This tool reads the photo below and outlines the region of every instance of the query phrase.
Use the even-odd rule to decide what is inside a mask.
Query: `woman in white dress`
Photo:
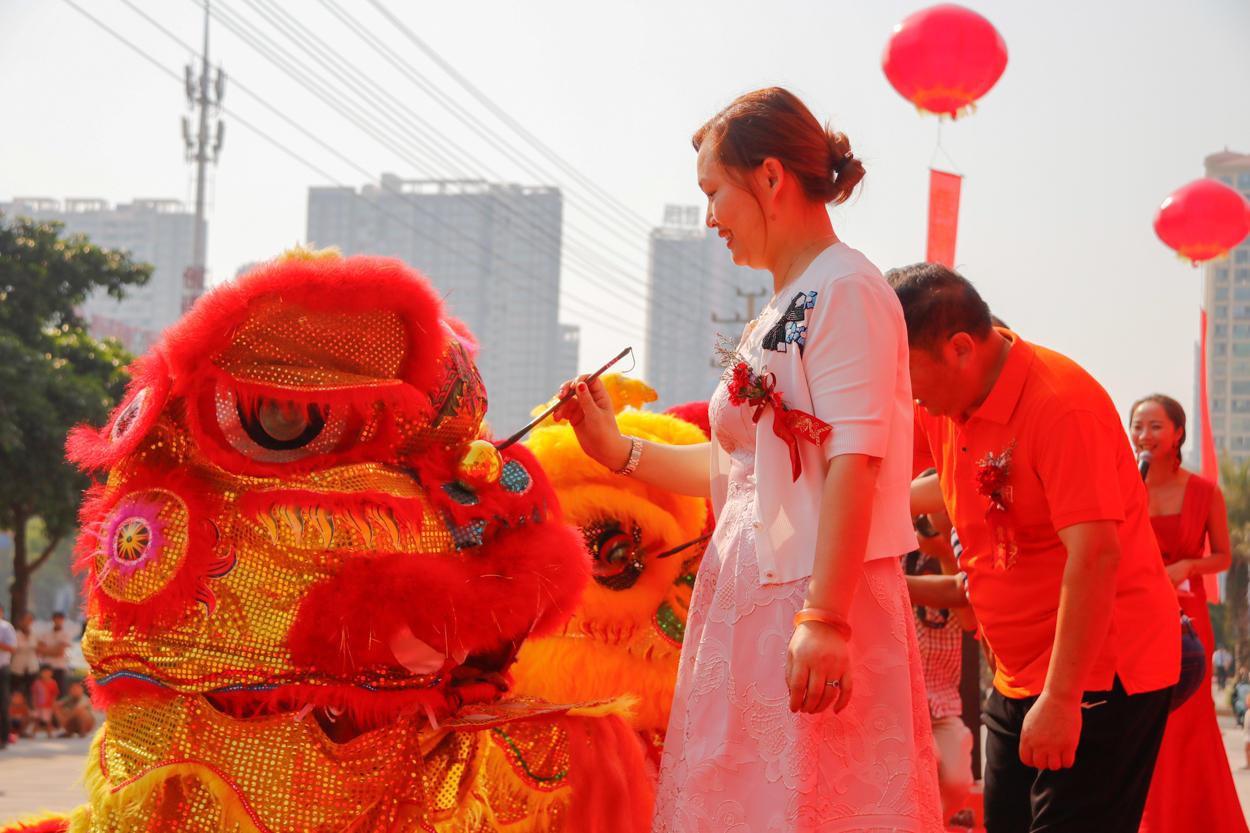
[[[603,384],[574,379],[575,395],[556,415],[571,422],[586,453],[612,470],[685,494],[712,497],[718,522],[694,588],[660,778],[654,829],[658,833],[796,833],[803,831],[929,833],[942,829],[927,706],[899,556],[916,547],[908,509],[913,437],[906,331],[899,302],[873,263],[835,236],[826,205],[845,201],[865,173],[844,135],[822,127],[800,100],[784,89],[770,88],[743,95],[695,132],[699,185],[708,198],[707,222],[725,241],[736,263],[771,271],[776,294],[728,357],[729,369],[710,402],[713,442],[696,446],[658,446],[619,435]]]

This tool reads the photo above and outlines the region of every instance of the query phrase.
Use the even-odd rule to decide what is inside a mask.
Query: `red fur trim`
[[[532,632],[548,632],[567,619],[589,577],[590,566],[578,533],[565,525],[548,523],[504,531],[484,546],[445,556],[388,555],[347,558],[337,576],[313,586],[303,599],[287,640],[295,667],[315,667],[345,679],[361,668],[398,665],[388,641],[403,628],[447,656],[492,652],[524,639]]]
[[[444,317],[445,322],[465,348],[471,358],[475,358],[481,345],[465,323],[459,319],[449,315]]]
[[[709,440],[712,434],[710,425],[709,406],[708,401],[693,401],[672,406],[663,413],[671,415],[690,423],[700,428]],[[715,527],[715,519],[712,512],[711,500],[707,500],[707,520],[703,530],[705,534],[713,531]]]
[[[114,488],[94,487],[88,491],[80,512],[80,533],[75,549],[75,573],[84,574],[89,601],[100,624],[118,636],[133,628],[145,634],[177,622],[193,607],[210,576],[223,574],[232,556],[229,552],[218,552],[219,534],[211,519],[216,515],[215,499],[204,485],[193,477],[179,470],[157,472],[138,468],[125,472],[120,483]],[[141,602],[133,603],[114,598],[100,589],[96,563],[96,553],[109,546],[109,542],[100,540],[110,513],[125,497],[151,489],[162,489],[177,495],[186,506],[188,519],[187,549],[179,569],[164,588]]]
[[[30,823],[20,823],[0,829],[0,833],[67,833],[71,819],[66,816],[46,819]]]
[[[690,423],[700,428],[707,437],[711,437],[710,419],[708,411],[709,403],[705,401],[692,401],[671,406],[663,412]]]
[[[613,716],[595,718],[565,716],[559,718],[569,735],[570,752],[569,783],[572,790],[567,828],[582,833],[646,833],[650,828],[654,799],[654,782],[647,765],[645,749],[639,737],[621,717]]]
[[[533,625],[530,635],[534,637],[549,635],[564,625],[576,610],[584,590],[592,576],[592,564],[580,531],[575,527],[561,523],[550,522],[541,526],[542,534],[534,536],[533,542],[527,544],[546,552],[551,562],[545,567],[534,590],[545,595],[546,602],[541,608],[541,614]],[[511,537],[525,541],[525,529],[487,545],[492,550],[502,552],[504,558],[510,558]]]
[[[161,343],[168,357],[176,395],[190,395],[190,386],[198,382],[212,357],[218,355],[230,342],[237,327],[248,318],[252,304],[280,297],[284,303],[317,311],[357,313],[381,309],[393,310],[403,318],[408,338],[408,356],[399,378],[421,392],[431,388],[448,335],[439,322],[443,312],[441,301],[426,279],[397,259],[359,256],[355,257],[279,261],[261,267],[232,282],[218,286],[201,298],[187,315],[167,331]]]
[[[147,435],[163,410],[169,391],[169,372],[160,351],[154,351],[135,361],[130,368],[132,379],[122,400],[112,413],[104,427],[96,429],[86,425],[78,425],[69,432],[66,443],[67,459],[86,471],[108,469],[133,452]],[[118,418],[145,388],[147,392],[141,412],[134,417],[134,422],[116,442],[111,436]]]

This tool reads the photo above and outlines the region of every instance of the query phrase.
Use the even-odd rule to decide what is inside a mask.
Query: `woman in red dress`
[[[1131,410],[1130,434],[1137,450],[1151,452],[1151,464],[1146,480],[1152,525],[1183,611],[1190,617],[1206,649],[1208,669],[1204,684],[1169,718],[1152,780],[1140,831],[1152,833],[1247,833],[1247,825],[1236,793],[1215,712],[1210,683],[1210,658],[1215,646],[1202,577],[1228,568],[1231,552],[1225,501],[1217,485],[1181,467],[1181,447],[1185,438],[1186,413],[1175,399],[1157,394],[1140,399]]]

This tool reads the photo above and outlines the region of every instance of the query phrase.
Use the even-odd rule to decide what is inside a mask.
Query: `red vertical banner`
[[[1203,307],[1200,319],[1201,323],[1199,379],[1199,414],[1201,438],[1200,459],[1200,472],[1203,477],[1218,483],[1219,470],[1211,424],[1208,385],[1208,319],[1206,311]],[[1207,574],[1202,577],[1208,601],[1215,603],[1220,601],[1218,578],[1215,574]],[[1209,556],[1209,543],[1205,554]]]
[[[926,260],[954,268],[960,196],[962,176],[930,168],[930,182]]]

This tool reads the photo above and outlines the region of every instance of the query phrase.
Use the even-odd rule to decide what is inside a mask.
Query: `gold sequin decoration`
[[[363,668],[346,680],[320,673],[317,669],[295,667],[285,643],[300,604],[313,585],[336,576],[344,559],[382,550],[457,559],[450,533],[414,477],[398,468],[377,463],[346,465],[285,479],[231,475],[209,465],[162,420],[153,434],[153,448],[145,444],[135,457],[149,465],[178,466],[197,480],[203,493],[222,496],[222,509],[213,519],[221,537],[219,552],[233,546],[238,565],[212,584],[218,607],[211,617],[198,605],[172,626],[150,635],[133,630],[115,635],[95,604],[82,649],[98,680],[118,673],[156,679],[183,692],[205,692],[225,687],[290,683],[347,684],[382,689],[423,688],[435,684],[435,676],[417,677],[393,669]],[[296,501],[289,497],[258,515],[242,514],[236,504],[242,495],[272,490],[308,491]],[[401,517],[385,506],[371,505],[365,495],[353,506],[351,495],[364,492],[387,494],[414,507]],[[111,485],[124,491],[129,468],[114,469]],[[330,496],[338,499],[336,508],[326,509]]]
[[[439,377],[429,395],[431,410],[417,414],[394,414],[398,438],[396,455],[401,461],[425,452],[432,447],[452,456],[467,443],[478,438],[487,406],[485,387],[476,367],[469,359],[462,345],[452,338],[440,359]]]
[[[237,829],[271,831],[355,831],[367,833],[418,829],[425,814],[425,787],[419,734],[412,721],[401,721],[339,745],[328,741],[313,719],[297,720],[291,715],[237,721],[215,711],[201,698],[179,697],[168,702],[113,706],[92,758],[88,774],[103,779],[108,796],[93,803],[92,833],[148,830],[147,824],[177,822],[177,831]]]
[[[539,718],[511,722],[483,731],[444,732],[433,735],[434,743],[427,739],[425,755],[425,784],[428,818],[437,833],[498,833],[502,831],[556,833],[563,831],[567,805],[573,796],[566,775],[570,757],[568,733],[556,722]]]
[[[469,791],[479,776],[483,757],[480,753],[480,745],[485,736],[482,732],[444,732],[434,735],[438,740],[425,751],[423,776],[429,811],[434,818],[445,820],[452,818],[469,799]]]
[[[235,567],[212,578],[215,613],[197,604],[177,624],[155,633],[112,633],[95,588],[89,601],[90,620],[82,648],[97,681],[143,678],[179,692],[166,700],[114,701],[90,761],[91,810],[76,817],[74,833],[210,833],[341,833],[489,833],[564,830],[570,740],[556,715],[568,707],[520,700],[464,708],[434,733],[420,731],[425,718],[410,715],[340,745],[329,741],[314,718],[296,712],[239,720],[218,712],[197,692],[291,684],[348,685],[380,691],[434,686],[436,675],[415,676],[400,668],[360,668],[343,680],[314,667],[296,666],[285,645],[297,611],[312,587],[337,575],[345,560],[388,550],[418,557],[460,558],[443,519],[414,475],[402,468],[425,455],[443,455],[453,464],[458,450],[479,437],[487,402],[480,376],[460,341],[449,338],[432,385],[417,397],[385,397],[381,391],[400,386],[408,347],[405,321],[395,312],[342,313],[301,310],[276,299],[256,304],[212,363],[239,384],[298,391],[298,400],[327,405],[329,420],[344,412],[339,392],[359,387],[379,389],[378,403],[354,396],[359,436],[326,432],[326,441],[307,453],[336,453],[394,431],[394,443],[373,461],[278,478],[236,475],[208,460],[188,430],[185,399],[170,399],[139,447],[109,473],[108,489],[120,495],[150,482],[150,472],[176,471],[211,504],[218,555],[229,554]],[[215,393],[215,415],[238,417],[228,384]],[[245,496],[259,508],[245,512],[239,506]],[[177,526],[185,549],[186,517]],[[269,502],[255,495],[278,491]],[[421,403],[414,409],[394,401]]]
[[[355,833],[561,833],[571,792],[566,783],[570,738],[559,721],[545,718],[534,704],[512,704],[514,717],[529,711],[533,716],[480,730],[419,731],[413,720],[404,719],[341,744],[329,743],[314,720],[287,715],[238,721],[220,714],[199,697],[179,697],[167,702],[114,706],[90,753],[87,780],[92,796],[90,813],[76,815],[76,829],[93,833],[152,833],[173,828],[182,833],[229,831],[236,833],[328,833],[350,829]]]
[[[333,388],[395,384],[407,351],[407,334],[400,314],[385,310],[355,313],[307,310],[276,299],[268,304],[258,305],[238,327],[229,346],[214,358],[214,363],[240,381],[291,388]]]

